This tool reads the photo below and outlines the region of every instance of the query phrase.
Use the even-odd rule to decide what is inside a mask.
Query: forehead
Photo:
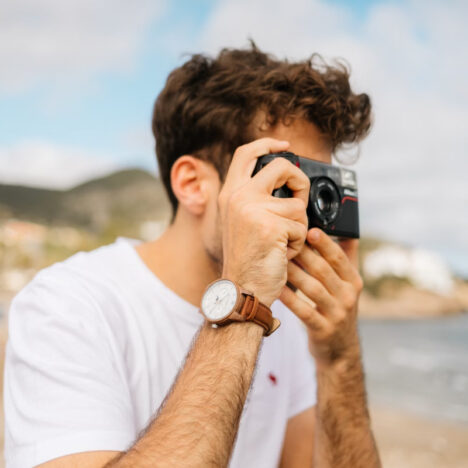
[[[329,142],[319,131],[316,125],[301,119],[296,119],[288,125],[280,123],[273,127],[266,129],[262,129],[258,130],[258,138],[269,137],[281,140],[285,140],[290,142],[290,146],[289,150],[299,156],[331,164],[332,155],[331,146]]]

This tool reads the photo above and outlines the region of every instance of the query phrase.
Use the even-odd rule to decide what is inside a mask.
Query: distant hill
[[[130,169],[116,172],[107,176],[91,180],[68,190],[53,190],[15,185],[0,184],[0,219],[15,218],[50,225],[64,225],[99,231],[105,229],[109,224],[124,225],[138,224],[147,220],[164,220],[169,218],[170,206],[161,181],[149,173],[139,169]]]

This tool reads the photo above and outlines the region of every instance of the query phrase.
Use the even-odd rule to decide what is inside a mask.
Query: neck
[[[216,265],[209,257],[203,245],[200,233],[196,226],[189,222],[188,223],[176,217],[174,223],[170,225],[159,239],[139,245],[137,251],[141,259],[154,274],[170,289],[187,301],[198,307],[200,306],[203,293],[208,284],[218,278],[220,274]]]

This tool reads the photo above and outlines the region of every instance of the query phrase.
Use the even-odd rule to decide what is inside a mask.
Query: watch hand
[[[224,304],[225,298],[224,296],[219,302],[218,306],[219,305],[220,306]]]

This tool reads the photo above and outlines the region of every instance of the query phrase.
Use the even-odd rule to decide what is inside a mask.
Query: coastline
[[[468,311],[468,283],[460,281],[455,286],[452,295],[446,296],[416,288],[413,286],[401,286],[397,288],[390,288],[377,297],[364,290],[361,294],[359,306],[359,316],[368,319],[406,319],[410,320],[430,318],[436,318],[459,315]]]

